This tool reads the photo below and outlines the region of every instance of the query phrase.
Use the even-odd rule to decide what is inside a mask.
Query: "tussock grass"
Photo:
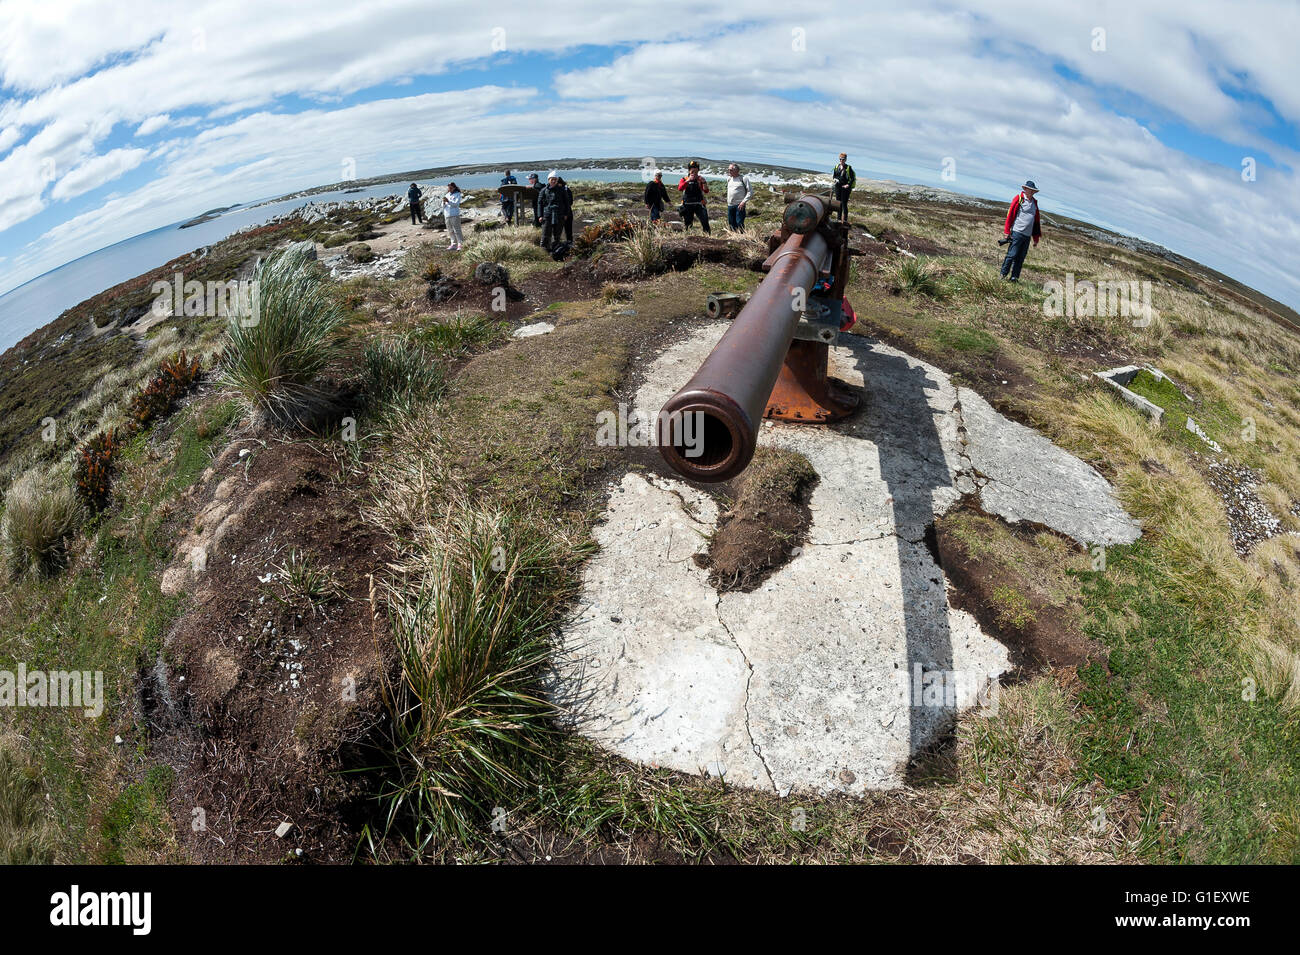
[[[940,299],[944,293],[936,270],[933,265],[923,258],[907,256],[899,256],[881,266],[893,288],[905,294],[922,295]]]
[[[409,411],[415,403],[427,400],[435,396],[444,383],[442,369],[426,346],[399,339],[379,339],[368,343],[362,356],[362,380],[370,407],[381,419]]]
[[[38,472],[29,472],[14,485],[6,496],[4,514],[0,524],[0,552],[9,575],[16,578],[30,571],[42,575],[55,574],[64,564],[67,557],[67,542],[85,515],[68,478],[48,479]]]
[[[549,260],[549,254],[536,243],[493,233],[489,233],[483,237],[474,239],[464,250],[463,258],[471,262],[491,262],[501,264],[506,264],[514,262],[543,261]]]
[[[260,316],[254,324],[246,324],[239,318],[233,318],[226,331],[225,357],[220,376],[221,384],[238,397],[256,428],[310,425],[333,406],[332,392],[317,379],[338,354],[348,315],[332,289],[323,283],[316,266],[303,251],[289,250],[262,261],[253,275],[259,286]]]
[[[322,566],[311,553],[297,548],[291,548],[283,561],[273,566],[276,573],[272,592],[276,599],[287,606],[297,609],[309,608],[314,612],[334,601],[343,599],[346,595],[331,568]]]
[[[385,688],[393,725],[393,768],[381,797],[385,807],[386,834],[400,832],[413,852],[422,852],[434,838],[452,838],[471,845],[486,833],[496,807],[511,809],[530,801],[547,762],[556,712],[538,687],[556,612],[571,594],[570,573],[575,549],[540,525],[476,503],[460,490],[450,492],[443,519],[420,533],[415,579],[390,587],[388,595],[401,669],[400,681]]]
[[[410,329],[409,335],[412,343],[428,346],[436,356],[451,359],[461,357],[473,349],[491,344],[503,334],[503,323],[481,315],[467,315],[458,313],[450,318],[425,322]]]
[[[653,275],[663,270],[665,263],[665,258],[661,230],[647,225],[637,225],[631,231],[625,243],[625,253],[642,275]]]

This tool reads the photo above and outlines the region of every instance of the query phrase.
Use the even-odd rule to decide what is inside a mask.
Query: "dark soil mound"
[[[796,453],[780,449],[760,448],[740,480],[738,494],[731,508],[721,515],[707,555],[696,557],[700,566],[711,568],[710,581],[720,592],[735,590],[750,591],[793,557],[804,541],[811,521],[808,499],[817,481],[816,473],[806,458]]]

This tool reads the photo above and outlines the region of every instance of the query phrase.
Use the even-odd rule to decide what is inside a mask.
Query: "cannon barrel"
[[[701,482],[725,481],[742,472],[752,458],[765,409],[788,352],[808,294],[830,261],[830,246],[817,230],[829,207],[816,196],[802,196],[787,207],[786,218],[800,227],[784,241],[769,259],[770,271],[690,381],[665,404],[658,419],[658,444],[662,456],[676,472]]]

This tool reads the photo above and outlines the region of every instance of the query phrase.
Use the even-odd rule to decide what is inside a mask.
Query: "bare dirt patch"
[[[953,606],[973,614],[985,631],[1007,646],[1016,669],[1003,682],[1024,678],[1047,667],[1078,666],[1098,657],[1102,649],[1082,632],[1081,600],[1061,566],[1080,562],[1076,545],[1047,529],[1023,523],[1012,525],[983,511],[969,499],[937,520],[928,542],[951,585],[948,598]]]
[[[777,569],[787,563],[806,539],[811,520],[808,501],[817,482],[817,474],[803,455],[782,449],[761,448],[756,451],[753,461],[738,482],[738,492],[731,506],[720,514],[716,531],[706,554],[694,555],[697,565],[711,569],[710,582],[720,592],[753,590]]]
[[[384,623],[372,618],[369,576],[388,560],[387,544],[358,516],[354,488],[330,477],[337,469],[331,458],[306,443],[251,443],[255,453],[240,459],[238,442],[221,455],[198,488],[200,502],[224,494],[236,519],[209,548],[205,570],[191,574],[194,604],[168,635],[160,661],[142,674],[141,708],[152,732],[154,753],[177,771],[170,804],[177,831],[190,857],[203,862],[348,861],[353,853],[367,795],[362,778],[339,771],[363,765],[362,747],[382,718],[379,677],[391,661]],[[290,828],[282,837],[276,831],[286,822]]]

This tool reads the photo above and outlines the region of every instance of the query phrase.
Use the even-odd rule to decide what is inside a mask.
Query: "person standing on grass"
[[[1004,235],[1010,238],[1007,252],[1000,270],[1001,278],[1017,282],[1031,242],[1036,247],[1041,237],[1041,229],[1038,204],[1035,197],[1038,190],[1033,180],[1027,180],[1019,194],[1012,200],[1004,225]]]
[[[549,252],[560,242],[560,236],[570,213],[566,190],[562,185],[557,172],[553,170],[548,175],[547,184],[540,193],[539,205],[543,226],[541,246]]]
[[[659,222],[663,211],[669,200],[669,195],[662,180],[662,172],[656,171],[653,178],[647,185],[644,196],[644,203],[648,209],[650,222],[655,223]]]
[[[503,193],[499,193],[499,198],[502,214],[507,225],[512,223],[514,212],[514,205],[515,201],[513,195],[507,195]],[[517,185],[517,180],[512,174],[510,169],[506,169],[505,174],[500,183],[501,186],[512,185]]]
[[[694,219],[698,217],[704,233],[711,234],[706,204],[706,197],[709,192],[707,182],[699,175],[699,163],[693,160],[689,163],[687,175],[680,180],[678,189],[683,195],[681,213],[685,231],[689,231]]]
[[[425,220],[422,209],[422,191],[416,183],[412,183],[407,193],[410,206],[412,224],[417,224]]]
[[[535,227],[540,228],[542,224],[539,211],[539,204],[540,192],[543,187],[536,173],[532,173],[527,177],[528,185],[534,189],[534,193],[532,199],[533,223]]]
[[[573,238],[573,227],[574,219],[573,210],[574,196],[572,190],[562,177],[557,177],[559,185],[565,194],[566,214],[563,225],[564,229],[564,241],[572,244]]]
[[[744,231],[744,226],[747,202],[753,198],[754,192],[747,177],[742,175],[737,164],[733,163],[728,166],[727,199],[727,205],[728,227],[736,231]]]
[[[833,191],[833,196],[838,206],[840,221],[847,221],[847,209],[851,192],[856,184],[856,175],[851,165],[847,164],[847,153],[841,152],[838,157],[838,163],[834,169],[832,174],[834,182]]]
[[[463,196],[456,184],[450,182],[442,199],[443,212],[447,228],[451,241],[448,247],[449,251],[461,251],[463,242],[460,217],[460,208]]]

